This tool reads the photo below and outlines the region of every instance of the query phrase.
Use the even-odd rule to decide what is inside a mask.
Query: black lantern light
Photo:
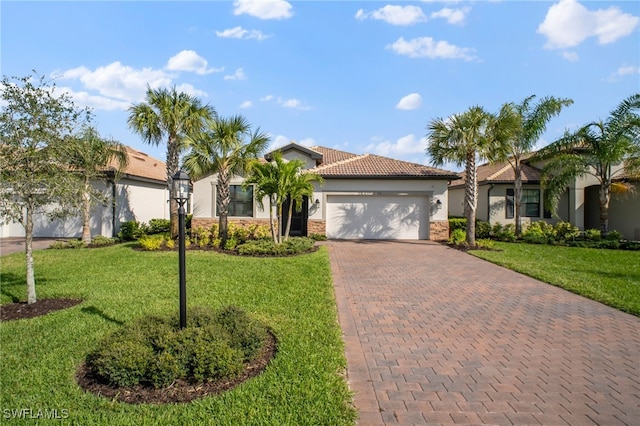
[[[185,204],[189,198],[191,190],[190,178],[188,174],[181,170],[172,177],[171,192],[171,196],[178,204],[178,215],[179,247],[179,285],[180,307],[180,328],[186,328],[186,275],[185,250]]]

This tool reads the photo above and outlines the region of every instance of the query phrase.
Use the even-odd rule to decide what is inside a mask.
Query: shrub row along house
[[[166,181],[166,167],[165,163],[130,147],[126,147],[128,162],[126,167],[119,179],[115,180],[115,171],[112,167],[104,171],[104,179],[92,181],[93,187],[106,195],[109,202],[94,206],[91,217],[91,236],[100,235],[110,237],[116,235],[122,222],[133,220],[141,222],[147,222],[151,219],[156,218],[169,219],[169,208],[168,203],[169,193]],[[80,215],[62,220],[50,220],[46,213],[37,213],[34,218],[33,237],[62,238],[79,238],[82,233],[82,220]],[[25,237],[24,227],[17,223],[11,223],[0,226],[0,237]]]

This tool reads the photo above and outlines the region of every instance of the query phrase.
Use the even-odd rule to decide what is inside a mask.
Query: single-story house
[[[304,161],[306,169],[323,177],[324,181],[321,185],[316,184],[312,198],[304,200],[302,211],[293,215],[291,235],[325,234],[329,239],[371,239],[442,240],[448,238],[448,183],[458,176],[453,172],[370,154],[361,155],[319,146],[306,147],[293,142],[279,149],[285,160],[300,159]],[[253,223],[269,224],[268,200],[264,200],[264,210],[258,207],[252,190],[242,191],[242,176],[234,176],[231,182],[231,201],[229,212],[229,221],[246,224]],[[214,174],[193,183],[192,226],[210,226],[218,221],[216,210],[216,194],[217,176]],[[269,152],[264,159],[271,158]]]
[[[104,193],[110,201],[105,204],[95,206],[92,212],[91,225],[92,236],[101,235],[109,237],[117,235],[121,223],[127,221],[134,220],[145,223],[154,218],[169,219],[169,193],[166,181],[166,166],[164,162],[151,157],[144,153],[127,146],[128,164],[118,181],[114,181],[114,169],[106,169],[104,179],[93,182],[94,187]],[[79,238],[82,234],[82,220],[80,216],[59,220],[50,221],[46,214],[36,214],[34,218],[34,237],[65,238]],[[11,223],[0,226],[0,237],[25,237],[24,228],[18,223]]]
[[[523,188],[521,214],[523,225],[536,221],[543,220],[552,224],[560,220],[571,223],[581,230],[600,228],[599,215],[599,183],[593,176],[585,175],[576,180],[561,197],[556,216],[546,209],[544,203],[543,189],[541,187],[542,163],[530,162],[531,154],[524,158],[522,166],[522,178]],[[515,224],[514,205],[514,190],[515,172],[508,162],[491,164],[489,163],[478,166],[478,190],[477,219],[492,223]],[[609,211],[609,229],[620,231],[625,239],[640,240],[640,192],[626,194],[612,193]],[[457,180],[452,181],[449,187],[449,214],[453,216],[464,216],[464,177],[462,173]]]

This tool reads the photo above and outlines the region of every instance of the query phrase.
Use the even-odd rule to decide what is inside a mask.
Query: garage
[[[429,222],[428,195],[414,195],[386,194],[384,195],[327,195],[326,204],[326,233],[329,239],[395,239],[408,240],[429,239]]]

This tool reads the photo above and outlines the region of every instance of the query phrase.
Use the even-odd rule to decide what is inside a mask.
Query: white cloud
[[[562,53],[562,57],[568,61],[573,62],[575,62],[579,60],[579,54],[578,56],[577,52],[571,51],[565,51],[563,52]]]
[[[244,74],[243,68],[238,68],[233,75],[226,75],[224,76],[224,80],[244,80],[248,77]]]
[[[365,152],[371,152],[375,154],[383,156],[400,157],[417,154],[424,154],[427,146],[427,142],[426,138],[418,139],[413,133],[400,138],[393,142],[379,138],[372,138],[373,142],[365,147]]]
[[[460,47],[450,44],[446,41],[436,41],[430,37],[425,37],[413,39],[408,41],[401,37],[394,43],[386,46],[386,49],[390,49],[400,55],[404,55],[413,58],[419,58],[424,57],[434,59],[438,58],[453,59],[463,59],[469,61],[475,59],[474,49]]]
[[[308,147],[317,145],[315,139],[311,138],[307,138],[300,140],[298,143],[301,145],[306,146]]]
[[[406,26],[426,21],[427,19],[420,7],[411,5],[403,6],[391,5],[387,5],[382,8],[371,12],[366,12],[362,9],[358,10],[355,16],[355,18],[360,20],[371,19],[381,20],[393,25]]]
[[[75,91],[67,87],[58,87],[57,90],[67,94],[79,105],[85,106],[93,109],[110,111],[119,110],[126,110],[131,104],[130,102],[106,97],[102,96],[92,95],[85,91]]]
[[[239,108],[243,109],[250,108],[254,105],[253,104],[251,101],[248,100],[243,102],[239,105]]]
[[[432,18],[441,18],[446,19],[449,24],[464,24],[467,14],[472,10],[468,7],[458,9],[446,8],[446,7],[436,12],[432,12],[430,16]]]
[[[632,66],[624,66],[617,69],[614,73],[609,76],[606,80],[610,82],[617,81],[626,76],[633,75],[640,75],[640,67]]]
[[[405,96],[396,104],[395,108],[402,110],[413,110],[417,109],[421,106],[422,102],[422,98],[420,94],[416,93],[412,93]]]
[[[272,142],[268,150],[271,151],[289,144],[292,140],[288,137],[283,135],[275,135],[277,136],[270,135]]]
[[[216,35],[219,37],[224,38],[249,39],[255,39],[259,41],[269,38],[269,36],[264,34],[260,31],[256,30],[250,30],[244,29],[240,26],[236,26],[236,27],[224,30],[225,31],[216,31]]]
[[[181,83],[183,84],[176,85],[176,88],[177,92],[181,92],[186,93],[195,97],[207,97],[208,95],[207,93],[201,90],[194,88],[191,84],[185,83]]]
[[[546,49],[559,49],[577,46],[590,37],[597,37],[599,44],[609,44],[632,33],[640,21],[638,17],[621,11],[613,5],[607,9],[601,9],[590,11],[576,0],[561,0],[550,7],[544,21],[539,25],[537,32],[547,37]]]
[[[183,71],[194,72],[198,74],[203,75],[222,70],[220,69],[207,69],[208,64],[207,60],[198,55],[194,50],[184,50],[170,58],[165,69],[172,71]]]
[[[78,80],[83,84],[86,89],[95,90],[101,95],[107,97],[129,102],[135,102],[144,98],[148,85],[154,88],[168,86],[172,83],[172,77],[163,70],[157,70],[150,68],[137,69],[121,64],[118,60],[108,65],[99,67],[92,71],[85,67],[80,67],[64,71],[59,77],[63,79]]]
[[[293,98],[291,99],[280,99],[279,102],[280,105],[286,108],[290,108],[300,110],[309,110],[312,108],[309,106],[304,102],[298,99]]]
[[[262,102],[268,102],[275,101],[279,105],[285,108],[289,108],[294,109],[305,111],[312,108],[305,102],[295,98],[285,99],[281,97],[276,97],[272,95],[267,95],[259,99]]]
[[[284,19],[289,18],[294,15],[291,10],[292,6],[290,3],[284,0],[235,0],[233,4],[234,6],[234,14],[236,15],[247,14],[264,20],[271,19]]]

